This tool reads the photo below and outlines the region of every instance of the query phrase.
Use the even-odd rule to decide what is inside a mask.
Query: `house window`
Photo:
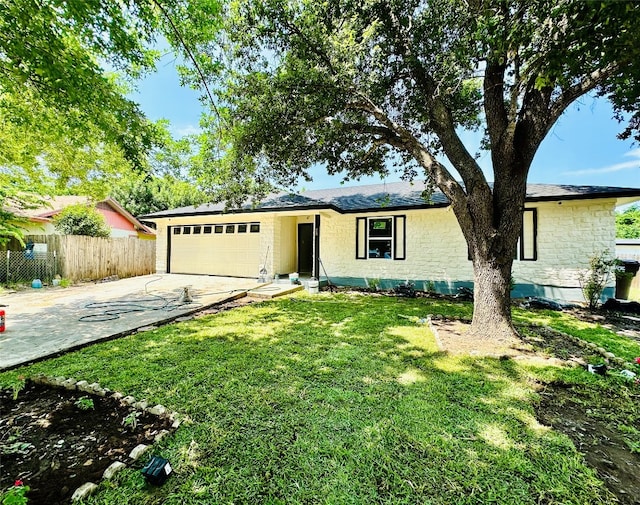
[[[238,233],[246,233],[247,231],[247,225],[245,224],[239,224],[238,227]]]
[[[226,225],[226,229],[225,232],[228,233],[234,233],[235,231],[235,225]]]
[[[186,226],[184,227],[183,228],[183,235],[186,235],[191,234],[191,228],[190,226]]]
[[[250,233],[259,233],[260,231],[260,225],[259,223],[255,223],[250,225]]]
[[[194,226],[193,229],[193,234],[200,234],[201,232],[201,226]]]
[[[214,231],[215,234],[219,234],[223,233],[223,226],[221,225],[216,225]]]
[[[385,259],[404,260],[406,248],[405,234],[406,220],[406,216],[395,216],[391,217],[377,217],[365,218],[367,217],[356,218],[356,259]]]
[[[206,234],[211,234],[212,232],[212,226],[204,226],[203,229],[203,233]]]
[[[181,234],[181,228],[179,227],[174,227],[173,229],[173,233],[174,235],[178,235]]]

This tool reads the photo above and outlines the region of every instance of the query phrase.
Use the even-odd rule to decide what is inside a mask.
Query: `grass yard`
[[[557,379],[595,383],[598,379],[583,371],[525,367],[512,360],[449,356],[439,351],[427,327],[412,321],[432,313],[469,318],[472,305],[415,299],[325,294],[269,301],[123,338],[0,375],[0,386],[8,386],[19,374],[30,376],[38,373],[84,379],[183,413],[189,418],[175,433],[156,446],[156,452],[169,459],[176,472],[161,488],[147,488],[138,468],[127,469],[112,482],[102,482],[99,493],[86,502],[96,504],[316,504],[592,504],[616,502],[567,437],[538,423],[534,415],[537,381]],[[640,355],[639,347],[594,324],[584,329],[566,314],[515,312],[519,322],[542,322],[617,347],[613,352]]]

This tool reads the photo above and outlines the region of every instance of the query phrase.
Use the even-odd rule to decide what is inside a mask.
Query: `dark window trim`
[[[523,211],[520,234],[514,255],[514,261],[538,261],[538,244],[537,240],[538,220],[538,215],[537,208],[525,208]],[[533,218],[532,223],[533,227],[533,258],[524,258],[524,216],[526,212],[533,212]],[[467,256],[468,261],[472,260],[469,247],[467,246],[468,255]]]
[[[538,257],[537,236],[538,221],[538,217],[537,208],[525,208],[523,212],[523,219],[520,236],[519,261],[537,261]],[[524,217],[526,212],[533,212],[533,217],[532,221],[533,229],[532,231],[533,235],[533,258],[525,258],[524,243]]]
[[[406,260],[406,215],[395,215],[394,218],[393,243],[394,248],[393,251],[394,255],[393,260]],[[403,257],[396,257],[395,254],[397,249],[396,245],[398,224],[401,219],[402,221],[402,245]]]
[[[368,230],[368,222],[367,217],[356,217],[356,260],[366,260],[367,258]],[[364,226],[364,236],[363,251],[360,251],[359,248],[360,232],[361,226]]]
[[[171,260],[172,238],[173,232],[177,227],[167,226],[167,243],[166,262],[165,269],[166,273],[171,273]]]

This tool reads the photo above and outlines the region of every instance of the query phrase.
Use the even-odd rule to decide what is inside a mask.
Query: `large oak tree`
[[[199,72],[191,75],[195,83],[205,72],[219,94],[207,143],[220,196],[238,202],[249,192],[261,193],[270,182],[287,185],[307,175],[309,167],[322,163],[330,173],[343,173],[348,177],[399,170],[408,178],[427,178],[448,197],[470,251],[474,269],[475,297],[472,330],[474,334],[508,338],[514,334],[510,311],[510,275],[521,223],[528,172],[537,149],[556,121],[571,104],[588,93],[609,97],[620,120],[631,117],[621,136],[638,136],[640,83],[640,2],[593,2],[581,0],[325,0],[240,0],[229,4],[225,13],[224,36],[216,43],[198,41]],[[484,128],[484,148],[490,151],[494,181],[486,178],[475,157],[460,138],[462,129]],[[438,161],[445,155],[457,174]]]

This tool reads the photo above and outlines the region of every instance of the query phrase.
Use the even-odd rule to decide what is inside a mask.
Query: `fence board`
[[[96,280],[116,275],[121,278],[150,274],[155,271],[155,241],[129,238],[101,238],[82,236],[60,235],[30,235],[25,238],[25,242],[46,243],[48,252],[56,252],[56,271],[63,277],[73,281],[86,280]],[[24,249],[14,244],[8,244],[8,249],[19,250]]]

